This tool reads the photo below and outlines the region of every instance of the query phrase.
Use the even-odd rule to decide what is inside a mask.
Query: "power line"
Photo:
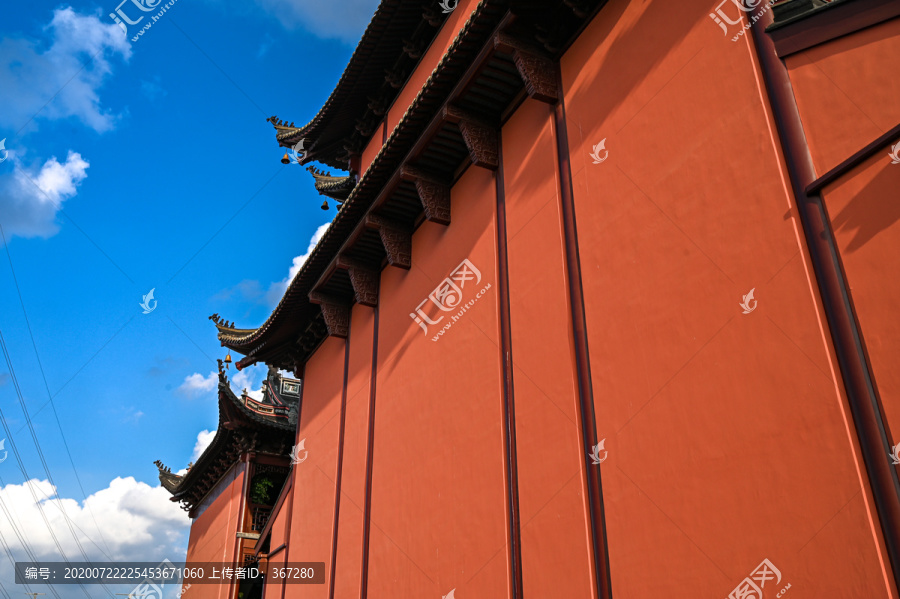
[[[28,331],[30,336],[49,401],[67,454],[78,484],[85,501],[85,505],[100,535],[102,541],[109,551],[109,546],[90,506],[87,502],[87,497],[67,442],[49,387],[36,344],[15,272],[2,224],[0,224],[0,237],[2,237],[8,258],[12,276],[16,287]],[[26,410],[25,415],[31,426],[30,419]],[[38,446],[38,451],[43,462],[43,455]],[[23,400],[22,405],[24,411],[25,407]],[[50,475],[47,469],[48,479]]]
[[[15,569],[15,560],[10,548],[6,541],[2,531],[0,531],[0,543],[3,547],[5,552],[9,558],[11,564]],[[18,536],[21,537],[11,517],[7,514],[11,525]],[[0,506],[1,504],[5,513],[6,511],[5,501],[4,503],[1,495],[0,495]],[[23,584],[26,591],[30,591],[29,585],[27,583]],[[4,590],[4,594],[8,599],[9,597],[8,593]],[[0,480],[0,485],[3,485],[2,480]],[[2,583],[0,583],[0,589],[2,589]]]
[[[11,448],[31,494],[46,526],[62,558],[66,563],[70,563],[47,517],[42,504],[38,499],[31,484],[27,483],[32,479],[28,474],[16,445],[13,440],[2,409],[0,409],[0,421],[7,435]],[[7,362],[14,388],[20,403],[24,406],[22,394],[5,341],[0,330],[0,348]],[[78,584],[89,599],[91,598],[83,584]],[[38,442],[31,426],[29,426],[35,441]],[[63,509],[64,516],[68,522],[68,517]]]

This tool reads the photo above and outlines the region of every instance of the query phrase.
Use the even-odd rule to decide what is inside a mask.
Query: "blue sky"
[[[0,407],[9,427],[0,456],[0,493],[37,553],[51,559],[56,551],[28,492],[14,449],[36,487],[70,509],[70,517],[93,541],[98,519],[116,559],[179,559],[186,543],[187,520],[159,489],[154,460],[160,459],[177,471],[188,463],[202,433],[216,427],[215,359],[225,357],[208,316],[216,312],[246,328],[263,323],[314,238],[335,212],[323,212],[310,175],[301,166],[282,165],[268,116],[275,115],[300,124],[311,119],[331,92],[378,2],[371,0],[345,0],[323,3],[300,0],[257,0],[238,4],[211,0],[179,0],[135,42],[129,41],[147,21],[130,26],[127,38],[109,16],[119,3],[33,1],[4,4],[0,21],[0,136],[9,155],[0,164],[0,220],[7,243],[0,251],[0,327],[33,427],[56,488],[50,486],[5,359],[0,359]],[[73,560],[79,555],[57,505],[43,497],[48,518]],[[0,512],[0,530],[16,555],[21,549],[7,516]],[[9,578],[9,559],[0,551],[0,579],[10,594],[22,592]],[[264,366],[242,376],[234,385],[258,388]],[[141,298],[153,287],[158,305],[151,314],[142,314]],[[130,1],[121,8],[134,20],[140,13]],[[91,558],[99,549],[83,537]],[[63,439],[67,442],[81,485],[76,478]]]

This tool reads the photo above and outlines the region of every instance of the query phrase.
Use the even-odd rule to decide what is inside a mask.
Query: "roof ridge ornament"
[[[223,329],[221,328],[230,329],[235,329],[233,320],[230,322],[221,317],[220,317],[218,313],[214,313],[214,314],[208,317],[208,319],[214,322],[218,328]]]
[[[272,123],[273,127],[280,133],[287,132],[299,131],[302,129],[295,126],[293,121],[289,125],[287,121],[279,119],[277,116],[273,115],[273,116],[267,118],[266,121]]]

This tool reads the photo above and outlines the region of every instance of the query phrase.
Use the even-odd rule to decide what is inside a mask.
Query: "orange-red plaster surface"
[[[505,560],[506,533],[498,341],[494,174],[471,167],[452,189],[453,223],[450,227],[425,222],[413,237],[411,271],[389,268],[382,272],[379,317],[377,392],[375,419],[368,592],[370,597],[441,596],[456,588],[456,596],[499,597],[507,595],[507,576],[503,561],[492,564],[494,557]],[[431,340],[439,327],[431,324],[427,335],[408,315],[466,258],[481,272],[481,282],[468,281],[463,289],[466,304],[487,285],[492,285],[437,341]],[[450,313],[445,313],[440,325],[450,320]]]
[[[374,159],[380,151],[383,145],[383,134],[384,122],[382,121],[377,126],[372,136],[361,154],[360,169],[360,175],[364,174]]]
[[[589,528],[590,523],[585,501],[582,446],[573,343],[568,300],[555,136],[549,106],[536,101],[527,101],[503,127],[503,160],[509,260],[509,282],[511,333],[513,351],[519,500],[522,535],[523,588],[530,595],[549,598],[561,591],[570,599],[593,597]]]
[[[892,164],[887,152],[883,150],[824,190],[823,196],[852,294],[855,308],[889,428],[895,443],[900,443],[900,328],[896,299],[900,293],[900,224],[900,165]]]
[[[405,83],[401,91],[389,109],[387,120],[387,132],[389,136],[421,89],[469,17],[470,13],[478,5],[478,0],[458,0],[456,7],[447,17],[439,32]],[[435,1],[434,11],[440,7]]]
[[[327,338],[306,365],[304,376],[303,404],[298,427],[297,443],[305,439],[306,460],[293,466],[293,508],[287,562],[325,562],[325,581],[329,579],[332,562],[332,554],[339,420],[344,374],[345,340],[334,337]],[[315,598],[328,598],[328,583],[309,585],[288,585],[292,597]]]
[[[612,588],[616,597],[725,597],[766,558],[782,572],[779,586],[765,588],[767,598],[791,584],[787,597],[896,598],[867,479],[758,66],[747,36],[732,43],[710,19],[707,2],[610,1],[561,60],[597,437],[605,441],[604,463],[592,466],[583,452],[554,119],[548,105],[527,99],[503,126],[502,138],[523,592],[528,597],[595,598],[589,514],[585,502],[585,468],[600,469]],[[270,547],[289,544],[273,561],[323,561],[331,568],[341,397],[347,393],[336,555],[335,598],[359,598],[363,560],[368,559],[367,598],[412,597],[502,598],[510,596],[509,523],[505,460],[495,173],[471,165],[452,188],[452,222],[449,228],[425,221],[412,236],[412,269],[385,268],[380,281],[368,554],[362,548],[375,312],[354,305],[348,341],[328,337],[307,363],[297,441],[305,439],[310,459],[294,467],[293,497],[275,523]],[[824,192],[889,424],[900,429],[899,320],[892,316],[900,232],[894,202],[900,175],[884,156],[869,161]],[[817,170],[826,171],[899,121],[897,81],[877,78],[900,56],[897,20],[799,54],[788,62]],[[481,273],[463,289],[464,313],[441,311],[426,301],[428,318],[442,320],[424,330],[409,316],[465,258]],[[389,112],[389,129],[393,128],[474,6],[472,0],[459,5]],[[227,499],[212,505],[191,531],[192,552],[211,553],[217,530],[233,521]],[[328,584],[287,586],[285,598],[327,597]],[[747,314],[739,303],[752,288],[755,304]],[[265,599],[281,598],[281,588],[269,587]],[[590,154],[605,139],[599,164]]]
[[[348,371],[347,399],[341,480],[341,491],[336,562],[335,599],[357,599],[360,595],[363,552],[363,515],[365,499],[367,437],[374,326],[374,311],[370,308],[358,305],[352,309],[350,348]]]
[[[786,63],[816,172],[820,176],[887,131],[900,124],[900,78],[892,75],[900,71],[900,17],[814,47],[786,58]]]
[[[598,437],[610,453],[601,470],[614,594],[647,597],[690,588],[688,595],[725,596],[766,557],[773,562],[801,596],[890,597],[878,545],[880,532],[868,518],[852,428],[848,425],[840,381],[828,367],[831,347],[816,318],[819,291],[797,258],[805,257],[759,79],[746,38],[732,44],[710,21],[706,3],[610,2],[562,60]],[[589,152],[604,138],[609,158],[596,165]],[[754,288],[757,309],[745,315],[738,303]],[[827,539],[844,539],[838,548]]]
[[[236,559],[235,551],[236,545],[235,532],[239,529],[240,517],[239,510],[243,489],[245,470],[245,462],[240,462],[226,473],[212,492],[220,492],[213,502],[192,522],[186,562],[197,562],[233,563]],[[190,592],[199,599],[230,599],[231,585],[192,585]]]

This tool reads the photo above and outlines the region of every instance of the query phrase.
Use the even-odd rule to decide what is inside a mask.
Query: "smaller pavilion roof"
[[[158,459],[155,463],[159,470],[159,479],[162,486],[173,495],[171,500],[181,502],[183,507],[188,510],[195,508],[228,470],[248,450],[288,457],[296,428],[299,411],[301,380],[284,377],[275,368],[270,368],[262,387],[263,396],[259,401],[247,394],[246,388],[239,397],[231,388],[221,359],[219,362],[219,384],[218,389],[219,423],[213,440],[195,463],[190,465],[184,474],[175,474]]]

